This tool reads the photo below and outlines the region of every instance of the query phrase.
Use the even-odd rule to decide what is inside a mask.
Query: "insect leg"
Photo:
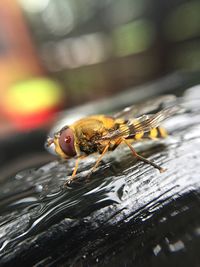
[[[113,151],[119,146],[122,141],[122,139],[120,138],[116,140],[113,144],[111,142],[110,145],[109,150]]]
[[[70,178],[68,179],[67,180],[64,184],[64,186],[65,186],[71,183],[75,178],[78,168],[80,159],[82,158],[80,157],[79,156],[76,160],[74,169],[72,174]]]
[[[93,168],[92,167],[91,172],[88,176],[88,180],[89,178],[94,171],[97,167],[105,154],[110,146],[110,141],[105,147],[102,153],[95,164]],[[122,138],[119,138],[114,144],[111,148],[112,151],[116,149],[121,142],[123,141]]]
[[[75,165],[71,178],[72,179],[75,177],[77,172],[80,159],[80,158],[79,156],[76,160]]]
[[[94,166],[91,171],[93,172],[97,167],[105,154],[107,151],[110,145],[110,143],[108,143],[105,147],[101,155],[100,156],[97,160]]]
[[[127,140],[124,138],[122,138],[125,144],[128,145],[128,146],[132,152],[133,156],[134,156],[141,161],[142,161],[148,164],[152,165],[152,166],[160,171],[160,173],[162,173],[166,171],[167,170],[163,168],[151,161],[143,157],[138,154],[137,153],[131,145],[132,144],[129,144]]]
[[[105,147],[102,153],[97,160],[95,164],[92,168],[89,175],[88,175],[87,179],[88,181],[90,177],[99,164],[103,157],[107,151],[110,145],[110,143],[108,143]]]
[[[52,145],[51,144],[55,143],[54,142],[53,138],[49,137],[48,137],[45,145],[48,147]]]

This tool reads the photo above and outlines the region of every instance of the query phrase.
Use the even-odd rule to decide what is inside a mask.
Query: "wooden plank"
[[[74,159],[65,164],[56,160],[38,168],[24,170],[1,185],[0,218],[0,266],[134,266],[198,266],[200,262],[199,248],[200,244],[200,126],[200,99],[199,86],[187,92],[181,102],[187,107],[187,111],[171,118],[165,123],[170,132],[170,137],[162,141],[137,144],[136,148],[144,155],[169,170],[162,174],[151,167],[135,160],[127,148],[122,146],[114,152],[106,155],[104,161],[94,174],[90,183],[86,184],[82,181],[88,173],[88,169],[94,164],[96,157],[91,156],[81,162],[78,176],[80,183],[75,185],[70,189],[63,189],[62,185],[66,178],[71,172],[74,165]]]

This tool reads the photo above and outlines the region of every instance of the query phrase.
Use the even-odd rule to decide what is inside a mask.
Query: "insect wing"
[[[163,95],[165,96],[160,96],[156,98],[149,100],[148,100],[145,102],[141,103],[131,106],[127,107],[121,111],[115,114],[114,117],[115,119],[120,118],[128,119],[131,118],[140,116],[144,114],[154,113],[161,109],[165,108],[170,105],[172,106],[174,103],[176,99],[176,96],[172,95]]]
[[[167,118],[173,115],[179,111],[179,107],[174,106],[174,107],[164,109],[157,113],[152,115],[144,115],[140,117],[135,119],[131,119],[126,123],[125,127],[123,127],[113,131],[111,131],[106,135],[101,138],[104,140],[115,139],[121,137],[125,137],[125,138],[129,137],[133,137],[137,134],[143,132],[148,132],[155,128],[159,126],[161,122],[162,122]]]
[[[157,127],[166,119],[178,112],[179,108],[177,107],[170,107],[172,108],[167,108],[153,115],[144,115],[138,118],[134,119],[129,123],[133,125],[133,127],[129,127],[130,129],[130,135],[134,135],[141,132],[148,132]],[[131,131],[132,128],[132,133]]]

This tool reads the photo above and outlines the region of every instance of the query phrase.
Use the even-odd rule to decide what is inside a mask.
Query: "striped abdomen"
[[[158,128],[153,128],[152,130],[148,132],[144,132],[138,133],[130,138],[133,139],[137,141],[143,139],[152,139],[161,138],[165,138],[167,137],[167,133],[165,129],[162,127],[156,127]]]
[[[126,121],[122,119],[118,119],[116,122],[118,123],[119,130],[123,133],[124,133],[124,137],[127,139],[132,139],[137,141],[143,139],[150,139],[163,138],[167,137],[167,133],[166,131],[163,127],[157,126],[159,127],[152,128],[150,124],[149,123],[148,128],[146,127],[145,122],[141,123],[139,120],[135,119]],[[149,130],[146,129],[150,128],[149,129]]]

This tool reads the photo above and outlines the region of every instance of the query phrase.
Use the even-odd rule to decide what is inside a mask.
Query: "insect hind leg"
[[[143,162],[152,166],[160,171],[160,173],[162,173],[166,171],[166,169],[165,169],[151,161],[145,158],[138,154],[125,138],[122,138],[123,142],[129,147],[134,157],[136,157],[138,160],[143,161]]]

